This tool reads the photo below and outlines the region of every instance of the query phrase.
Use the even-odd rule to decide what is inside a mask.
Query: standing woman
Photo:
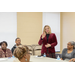
[[[38,43],[40,46],[42,44],[41,56],[42,54],[42,57],[45,52],[47,57],[55,58],[55,47],[57,44],[57,39],[55,34],[53,33],[51,33],[51,29],[47,24],[44,28],[43,33],[40,38],[39,42]]]

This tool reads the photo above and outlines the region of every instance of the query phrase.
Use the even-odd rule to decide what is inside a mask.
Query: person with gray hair
[[[62,60],[72,60],[70,59],[75,58],[75,42],[73,41],[71,41],[67,43],[67,48],[64,48],[62,52],[61,59]]]

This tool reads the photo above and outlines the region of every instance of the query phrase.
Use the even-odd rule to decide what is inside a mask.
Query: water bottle
[[[14,54],[12,57],[15,58]]]
[[[44,53],[43,57],[46,57],[46,53]]]
[[[60,60],[60,58],[58,54],[57,60]]]

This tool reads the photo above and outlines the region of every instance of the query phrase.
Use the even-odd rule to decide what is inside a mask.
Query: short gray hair
[[[75,42],[74,41],[70,41],[71,45],[73,45],[73,49],[75,49]]]

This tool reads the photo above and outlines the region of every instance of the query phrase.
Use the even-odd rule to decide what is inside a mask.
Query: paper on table
[[[0,61],[9,59],[7,58],[0,58]]]
[[[43,58],[43,56],[40,57],[36,56],[35,57],[39,58]]]

